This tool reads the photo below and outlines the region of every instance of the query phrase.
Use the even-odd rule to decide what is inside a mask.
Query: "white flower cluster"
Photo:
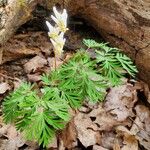
[[[66,9],[64,9],[62,13],[58,12],[56,8],[57,7],[53,7],[53,11],[55,16],[51,15],[51,17],[56,24],[54,25],[56,26],[52,26],[48,21],[46,21],[46,25],[47,25],[49,30],[48,34],[53,45],[54,49],[55,57],[60,57],[63,51],[63,49],[66,39],[64,37],[65,32],[68,30],[67,25],[67,19],[68,15],[66,11]]]

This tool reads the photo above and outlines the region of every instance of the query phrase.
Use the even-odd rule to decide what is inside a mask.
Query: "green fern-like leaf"
[[[23,105],[24,102],[27,101],[27,103],[30,103],[30,101],[35,102],[33,99],[35,95],[35,92],[30,89],[32,89],[32,85],[27,83],[23,83],[20,88],[17,89],[13,92],[7,97],[5,99],[3,103],[3,116],[4,120],[6,123],[10,123],[14,121],[16,117],[17,118],[20,114],[19,113],[21,110],[19,106],[19,105]]]
[[[106,43],[99,43],[94,40],[90,39],[83,39],[83,43],[89,48],[97,48],[104,47],[108,44]]]
[[[59,95],[60,95],[63,100],[64,98],[64,101],[67,101],[72,108],[76,108],[80,107],[82,102],[81,102],[82,100],[81,95],[79,90],[75,90],[79,87],[75,87],[73,84],[72,86],[68,85],[68,84],[67,80],[63,80],[59,72],[59,69],[58,71],[54,71],[52,72],[48,75],[44,75],[42,78],[43,83],[48,87],[45,87],[45,90],[48,91],[49,91],[49,88],[56,87],[58,93],[56,94]]]
[[[96,60],[99,65],[99,70],[101,74],[109,79],[112,84],[113,85],[117,85],[121,83],[122,78],[124,78],[124,75],[127,73],[133,77],[135,77],[136,72],[137,74],[137,69],[133,64],[133,63],[130,58],[120,52],[119,49],[115,48],[112,48],[107,45],[107,43],[100,43],[96,42],[93,40],[87,39],[86,41],[84,38],[84,44],[89,48],[94,48],[96,53]]]
[[[136,67],[136,66],[133,65],[133,63],[130,58],[125,55],[125,54],[118,53],[116,54],[116,58],[120,63],[121,65],[124,69],[125,70],[133,77],[135,77],[135,75],[138,71]]]
[[[58,89],[55,87],[50,87],[52,88],[46,87],[40,90],[44,93],[40,93],[40,97],[38,96],[36,91],[33,90],[33,86],[30,84],[25,83],[17,89],[17,90],[7,97],[3,103],[3,113],[4,121],[7,123],[14,123],[16,127],[19,131],[23,132],[25,136],[28,140],[35,140],[37,141],[45,147],[51,141],[55,134],[56,130],[62,129],[69,120],[70,118],[69,110],[70,108],[66,101],[63,99],[59,93]]]
[[[63,83],[63,87],[66,89],[74,89],[74,91],[80,91],[78,92],[82,95],[79,97],[83,98],[87,97],[89,100],[95,102],[99,100],[103,100],[104,99],[105,91],[107,86],[105,80],[105,78],[103,77],[94,70],[95,65],[95,61],[91,61],[90,57],[89,56],[86,52],[80,51],[66,64],[62,65],[60,72],[61,77],[64,82]]]

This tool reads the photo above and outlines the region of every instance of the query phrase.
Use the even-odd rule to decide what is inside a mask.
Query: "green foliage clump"
[[[48,145],[50,140],[54,137],[56,130],[62,129],[64,127],[65,123],[69,121],[70,116],[68,110],[69,112],[69,107],[66,102],[65,100],[64,100],[59,96],[57,88],[51,88],[45,87],[47,88],[42,89],[42,93],[39,93],[43,96],[38,96],[37,92],[34,90],[32,85],[28,83],[23,83],[20,87],[8,96],[3,103],[3,117],[5,122],[7,123],[11,123],[15,124],[16,128],[23,133],[28,140],[35,140],[39,142],[40,145],[41,143],[44,147]]]
[[[75,108],[77,108],[81,106],[83,99],[83,98],[79,96],[81,96],[80,91],[79,91],[75,88],[77,87],[65,86],[66,82],[64,84],[64,81],[60,73],[59,69],[56,71],[54,71],[47,75],[43,75],[42,78],[43,84],[44,82],[45,89],[54,87],[57,88],[58,92],[58,95],[70,105],[70,107]]]
[[[120,84],[122,77],[127,73],[133,77],[134,77],[137,70],[129,58],[125,55],[119,52],[119,50],[115,48],[110,48],[107,44],[103,43],[98,43],[93,40],[84,40],[84,44],[89,48],[94,49],[96,54],[96,59],[91,59],[89,54],[84,50],[77,52],[68,62],[64,63],[61,67],[54,71],[49,74],[43,75],[42,78],[43,86],[38,89],[34,89],[34,86],[29,83],[24,83],[16,90],[6,97],[3,103],[3,118],[6,123],[11,123],[15,124],[16,128],[23,133],[28,140],[36,140],[40,145],[47,146],[54,136],[57,130],[63,129],[63,128],[70,118],[69,110],[72,108],[79,108],[85,100],[92,102],[96,102],[104,100],[106,94],[106,90],[109,86],[116,85]]]
[[[130,58],[120,52],[119,49],[115,48],[112,48],[107,45],[107,43],[97,43],[96,41],[88,39],[89,40],[85,40],[84,38],[84,43],[88,48],[92,48],[95,50],[96,54],[96,60],[98,64],[99,72],[104,76],[108,78],[110,82],[114,85],[117,85],[121,83],[121,80],[127,73],[133,77],[135,77],[135,74],[138,72],[136,66],[133,65],[133,63]]]
[[[103,100],[106,93],[107,82],[105,82],[105,77],[104,77],[99,74],[98,73],[95,68],[96,64],[96,61],[92,61],[87,53],[83,51],[78,51],[80,52],[76,53],[74,57],[67,63],[62,65],[62,66],[60,69],[60,73],[63,83],[62,81],[63,88],[68,89],[68,90],[71,89],[75,91],[81,95],[79,96],[83,99],[87,98],[88,100],[92,102],[96,102],[99,100]]]

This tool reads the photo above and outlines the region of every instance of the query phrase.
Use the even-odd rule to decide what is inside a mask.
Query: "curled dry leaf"
[[[138,150],[138,143],[137,139],[133,136],[131,135],[127,135],[129,136],[124,136],[124,140],[123,142],[124,146],[120,149],[123,150]]]
[[[136,135],[136,136],[139,141],[139,142],[145,149],[149,150],[150,148],[150,112],[149,108],[143,105],[138,105],[135,107],[136,113],[136,117],[134,121],[130,131],[135,135]]]
[[[3,150],[3,149],[6,150],[15,150],[19,149],[19,147],[23,146],[25,143],[25,141],[21,135],[21,134],[16,131],[15,127],[14,127],[10,125],[4,125],[1,129],[0,131],[2,135],[8,138],[4,140],[6,141],[1,141],[0,139],[0,143],[1,142],[4,144],[0,145],[0,149]]]
[[[94,145],[93,148],[93,150],[109,150],[105,148],[98,145]]]
[[[113,150],[121,150],[120,145],[118,141],[118,139],[115,139],[114,141]]]
[[[141,146],[142,145],[146,150],[150,150],[150,118],[150,112],[149,108],[143,105],[138,105],[135,107],[136,113],[136,117],[130,130],[129,131],[126,127],[120,126],[119,125],[116,129],[118,134],[124,136],[124,140],[125,146],[121,149],[125,150],[128,150],[133,149],[138,150],[138,140]]]
[[[13,82],[14,86],[14,90],[18,88],[19,88],[22,83],[21,79],[20,81],[15,81]]]
[[[123,126],[118,126],[116,129],[117,134],[118,136],[122,136],[123,138],[123,145],[121,149],[122,150],[138,150],[138,141],[135,135],[132,135],[134,134],[125,127]]]
[[[97,127],[87,115],[80,113],[79,113],[75,116],[74,120],[75,126],[77,132],[77,136],[80,141],[84,146],[85,147],[86,147],[97,144],[98,143],[100,143],[100,135],[98,131],[97,133]]]
[[[77,147],[77,135],[75,127],[74,120],[72,119],[67,125],[65,129],[63,131],[60,136],[60,139],[62,139],[64,147],[68,149],[71,149],[75,147],[76,145]]]
[[[96,119],[93,121],[98,127],[98,130],[103,131],[108,131],[112,130],[113,127],[117,125],[120,125],[121,123],[113,118],[110,114],[105,111],[107,110],[104,110],[100,104],[97,109],[93,109],[88,115],[89,117],[94,118]]]
[[[39,56],[36,56],[30,60],[24,65],[24,69],[26,73],[29,73],[37,71],[36,70],[41,68],[45,66],[44,65],[48,64],[47,63],[47,60],[46,59]]]
[[[19,132],[17,132],[15,127],[14,126],[10,126],[7,130],[7,133],[8,143],[7,147],[10,147],[11,149],[11,150],[15,149],[14,150],[24,145],[25,143],[25,141]]]
[[[122,141],[120,138],[117,138],[115,133],[114,132],[114,131],[109,132],[111,131],[107,132],[102,132],[101,140],[101,144],[100,145],[105,148],[109,149],[109,150],[114,148],[114,144],[116,144],[116,139],[118,141],[118,145],[121,145]]]
[[[0,83],[0,94],[4,94],[6,91],[10,89],[10,87],[8,83],[4,82],[2,83]]]
[[[108,94],[106,98],[106,101],[104,105],[104,110],[105,108],[107,112],[108,110],[112,115],[116,116],[116,120],[120,121],[124,121],[130,116],[132,116],[133,117],[134,115],[132,111],[132,107],[133,108],[135,103],[137,100],[137,93],[136,91],[131,84],[128,84],[124,85],[112,88]]]
[[[28,74],[27,76],[29,81],[32,82],[37,82],[41,80],[41,75],[40,75],[36,73],[34,74]]]

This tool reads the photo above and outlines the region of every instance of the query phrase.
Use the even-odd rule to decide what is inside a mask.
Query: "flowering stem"
[[[55,61],[54,63],[55,67],[54,65],[55,68],[55,72],[56,70],[57,63],[56,59],[56,55],[55,54],[55,58],[54,62]]]

